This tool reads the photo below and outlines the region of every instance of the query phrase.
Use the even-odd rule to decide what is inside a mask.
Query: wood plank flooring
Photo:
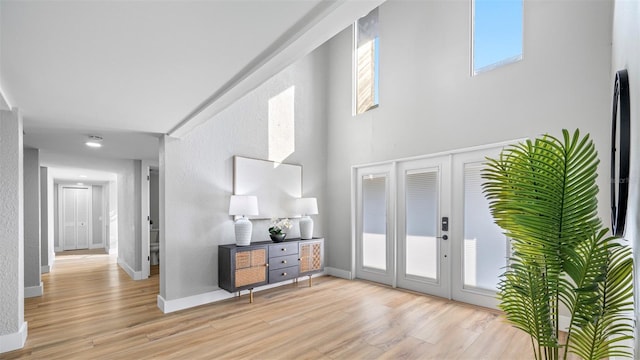
[[[28,340],[23,349],[0,355],[2,359],[328,359],[533,359],[529,337],[505,323],[497,312],[459,303],[390,288],[362,281],[349,281],[327,276],[314,279],[314,286],[309,288],[306,281],[255,293],[255,303],[249,304],[246,296],[165,315],[157,308],[158,280],[157,270],[149,280],[133,281],[116,265],[115,257],[103,254],[77,253],[57,257],[53,272],[43,275],[45,296],[25,300],[25,317],[28,322]]]

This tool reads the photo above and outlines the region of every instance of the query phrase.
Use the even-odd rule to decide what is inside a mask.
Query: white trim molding
[[[28,327],[27,322],[23,322],[18,332],[2,335],[0,335],[0,353],[7,352],[23,348],[27,338],[28,331]]]
[[[142,276],[142,272],[133,270],[126,262],[119,257],[117,259],[117,264],[134,280],[143,280],[147,278]]]
[[[24,287],[24,298],[29,298],[42,296],[43,294],[43,284],[42,282],[37,286]]]
[[[330,267],[325,267],[325,270],[326,274],[332,276],[349,280],[353,280],[352,273],[352,272],[336,268]]]

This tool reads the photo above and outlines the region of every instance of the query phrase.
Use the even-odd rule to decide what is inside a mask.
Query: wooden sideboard
[[[238,292],[249,289],[250,302],[253,302],[253,288],[267,284],[272,284],[293,279],[295,283],[299,277],[309,276],[309,286],[311,286],[311,275],[324,271],[324,238],[316,238],[305,240],[293,238],[279,243],[268,241],[252,243],[248,246],[238,246],[234,244],[220,245],[218,251],[218,281],[219,287],[230,292]]]

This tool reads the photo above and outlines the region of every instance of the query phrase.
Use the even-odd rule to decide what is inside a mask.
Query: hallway
[[[224,358],[290,359],[297,358],[349,359],[358,358],[467,359],[504,359],[531,358],[529,338],[504,322],[495,312],[477,307],[385,287],[362,281],[349,281],[327,276],[314,279],[313,288],[306,287],[307,281],[255,293],[255,304],[249,304],[247,296],[164,315],[157,307],[158,275],[142,281],[132,281],[117,265],[115,256],[86,251],[58,253],[53,271],[43,276],[45,293],[43,297],[26,299],[25,312],[29,333],[25,348],[0,355],[0,359],[26,358],[31,359],[141,359],[146,358],[201,359]]]

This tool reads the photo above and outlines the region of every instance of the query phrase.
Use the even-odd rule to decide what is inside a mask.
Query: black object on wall
[[[629,188],[630,158],[630,101],[628,77],[627,70],[621,70],[616,73],[613,96],[612,119],[611,148],[611,207],[612,211],[611,215],[612,229],[614,236],[622,237],[624,234]]]

